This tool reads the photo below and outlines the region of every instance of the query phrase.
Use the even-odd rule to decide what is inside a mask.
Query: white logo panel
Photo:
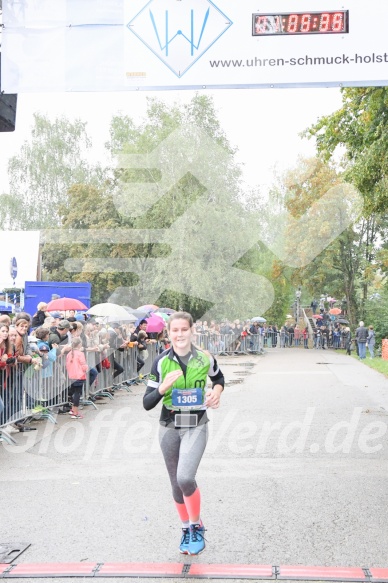
[[[182,77],[187,71],[224,33],[233,24],[230,20],[214,3],[208,0],[196,0],[190,4],[186,2],[179,3],[175,0],[151,0],[128,24],[129,30],[134,34],[178,77]]]

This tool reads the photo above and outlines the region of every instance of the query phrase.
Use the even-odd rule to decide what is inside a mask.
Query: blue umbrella
[[[166,307],[162,307],[157,310],[157,312],[160,312],[165,314],[170,315],[177,312],[177,311],[171,308]]]
[[[127,310],[129,314],[135,316],[138,320],[145,319],[145,318],[150,316],[151,312],[149,311],[147,311],[134,309],[132,310]]]

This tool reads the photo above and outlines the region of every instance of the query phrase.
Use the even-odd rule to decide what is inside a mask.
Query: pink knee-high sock
[[[200,512],[201,498],[199,489],[197,488],[193,494],[189,497],[184,496],[185,505],[188,512],[190,522],[192,523],[200,521]]]
[[[189,515],[185,503],[181,504],[175,501],[175,503],[180,519],[182,522],[183,523],[188,523],[189,521]]]

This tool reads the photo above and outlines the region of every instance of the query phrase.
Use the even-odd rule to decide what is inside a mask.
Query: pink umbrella
[[[319,315],[313,315],[313,318],[316,319],[323,319],[323,316]]]
[[[152,332],[158,333],[162,331],[165,326],[165,322],[163,318],[154,314],[153,314],[148,318],[147,319],[147,327],[145,331],[153,333]]]

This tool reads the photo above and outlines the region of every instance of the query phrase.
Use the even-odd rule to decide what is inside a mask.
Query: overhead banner
[[[381,0],[289,0],[213,0],[17,0],[3,0],[3,61],[1,87],[7,93],[58,91],[106,91],[257,87],[355,85],[388,85],[388,48],[386,29],[388,18],[388,2]]]

